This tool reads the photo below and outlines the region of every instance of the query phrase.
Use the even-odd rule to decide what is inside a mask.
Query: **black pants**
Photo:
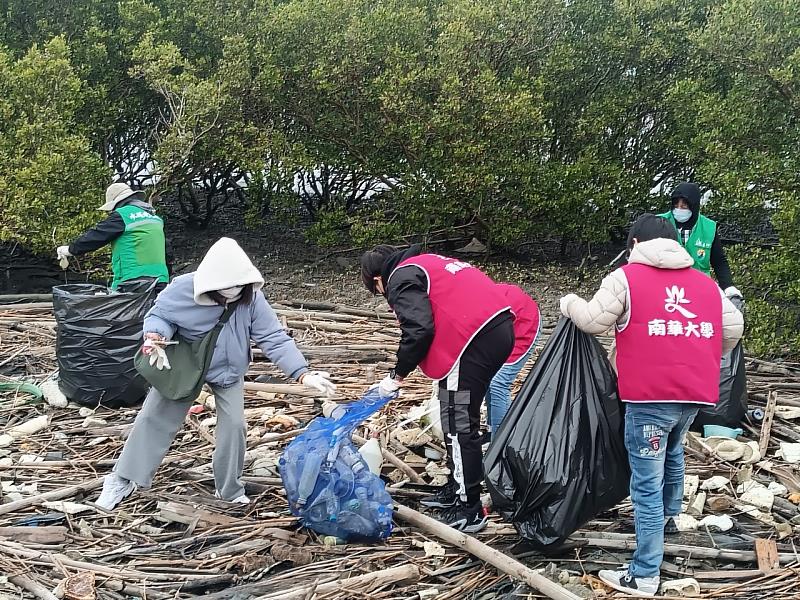
[[[515,340],[511,312],[504,312],[493,319],[474,337],[449,375],[438,382],[438,393],[440,405],[442,427],[448,452],[447,464],[451,472],[451,482],[455,483],[460,499],[471,505],[479,501],[482,477],[482,453],[479,430],[481,405],[490,382],[511,353]]]

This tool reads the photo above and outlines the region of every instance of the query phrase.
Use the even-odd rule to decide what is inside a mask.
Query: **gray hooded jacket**
[[[307,362],[292,339],[284,330],[277,316],[260,291],[261,284],[253,277],[261,277],[247,259],[249,267],[239,278],[235,278],[237,269],[229,264],[229,268],[221,277],[218,289],[246,283],[256,283],[259,289],[255,291],[252,302],[248,305],[238,305],[220,333],[206,380],[210,383],[226,387],[234,384],[246,374],[251,360],[250,340],[254,341],[269,360],[279,367],[288,377],[296,378],[309,369]],[[196,285],[195,277],[203,279],[205,263],[196,272],[177,277],[159,294],[154,305],[146,315],[143,328],[145,333],[157,333],[169,340],[177,333],[189,341],[200,339],[216,325],[223,313],[223,307],[209,302],[203,293],[214,287]],[[210,258],[211,250],[204,263]]]

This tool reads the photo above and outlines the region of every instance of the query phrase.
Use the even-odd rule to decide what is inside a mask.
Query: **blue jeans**
[[[683,439],[698,411],[698,405],[675,403],[627,403],[625,417],[625,442],[631,470],[630,491],[634,510],[635,528],[637,546],[629,570],[631,575],[641,577],[653,577],[659,575],[663,554],[665,517],[676,516],[681,513],[684,479],[684,462]]]
[[[490,432],[496,432],[507,412],[510,405],[510,390],[517,376],[527,362],[533,351],[535,344],[535,339],[529,350],[515,362],[510,364],[504,364],[491,380],[485,396],[487,407],[487,419]]]

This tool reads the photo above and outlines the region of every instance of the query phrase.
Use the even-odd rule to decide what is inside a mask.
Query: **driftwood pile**
[[[215,423],[213,397],[200,396],[149,490],[139,490],[111,514],[94,506],[104,475],[111,471],[137,410],[49,406],[21,381],[38,384],[55,376],[55,321],[46,301],[0,307],[0,597],[73,598],[236,598],[535,598],[618,597],[596,579],[596,571],[629,561],[634,543],[631,505],[627,502],[589,523],[556,552],[545,556],[524,546],[512,526],[493,514],[489,527],[473,538],[442,527],[415,511],[418,499],[443,479],[442,447],[413,410],[430,397],[431,382],[413,375],[399,398],[357,431],[356,443],[378,434],[384,449],[384,474],[397,505],[394,534],[384,543],[346,545],[302,528],[289,513],[276,465],[283,447],[321,411],[321,400],[300,386],[290,384],[257,352],[248,377],[246,408],[249,443],[244,477],[251,504],[242,508],[215,499],[210,467]],[[721,460],[701,438],[689,436],[687,477],[695,476],[700,487],[688,490],[687,510],[699,520],[707,514],[728,514],[735,526],[724,534],[706,526],[668,538],[662,580],[694,577],[704,598],[800,598],[800,556],[796,547],[800,522],[800,471],[788,458],[775,457],[782,444],[800,442],[800,366],[748,360],[750,400],[767,413],[763,426],[748,425],[746,435],[764,446],[763,459],[751,465]],[[274,307],[314,367],[334,373],[341,401],[356,399],[391,367],[399,333],[391,313],[316,303],[286,302]],[[747,481],[772,486],[772,505],[756,507],[743,500]],[[713,475],[728,480],[711,491],[701,488]]]

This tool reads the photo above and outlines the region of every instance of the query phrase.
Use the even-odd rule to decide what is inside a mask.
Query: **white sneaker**
[[[631,575],[626,567],[615,571],[609,570],[603,570],[599,571],[598,576],[604,583],[617,590],[633,596],[642,597],[655,597],[659,587],[660,581],[660,576],[650,577],[635,577]]]
[[[123,478],[112,472],[105,476],[102,492],[96,501],[95,505],[106,510],[111,511],[123,500],[131,494],[137,489],[137,485],[133,482]]]
[[[218,491],[215,491],[215,497],[229,502],[238,504],[242,504],[246,505],[250,503],[249,497],[244,494],[234,499],[230,500],[226,500],[222,497]]]

